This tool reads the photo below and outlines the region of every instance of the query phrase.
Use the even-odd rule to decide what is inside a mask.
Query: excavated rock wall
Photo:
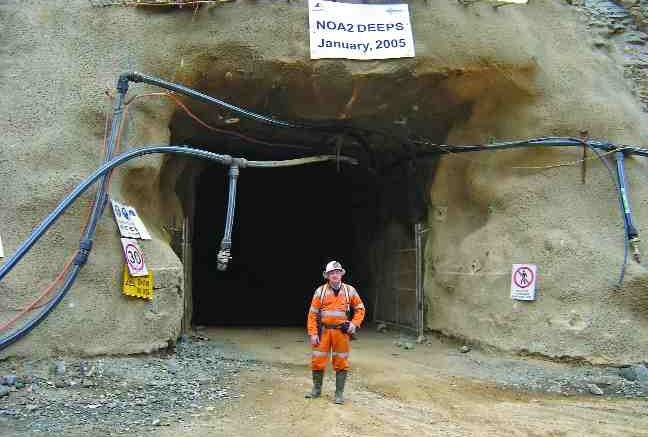
[[[0,232],[8,254],[72,187],[100,163],[108,99],[105,94],[122,71],[136,70],[185,83],[238,104],[283,117],[313,119],[346,117],[407,125],[413,132],[454,143],[548,135],[574,135],[581,130],[614,141],[636,143],[646,139],[641,123],[646,119],[616,65],[615,53],[593,49],[592,37],[577,10],[556,1],[539,0],[525,6],[464,5],[446,0],[410,1],[417,58],[374,62],[309,60],[306,2],[232,2],[195,9],[107,7],[97,8],[82,0],[59,3],[30,0],[0,5],[3,40],[0,118],[3,130],[0,176],[4,186],[0,216]],[[629,269],[624,288],[613,288],[622,252],[621,230],[612,184],[598,162],[588,162],[587,184],[580,184],[580,167],[542,171],[511,168],[579,158],[580,150],[505,152],[443,158],[431,182],[429,222],[433,229],[426,248],[427,327],[500,348],[605,361],[633,361],[646,354],[646,316],[643,309],[644,274],[640,268]],[[180,331],[184,297],[182,266],[170,245],[170,228],[184,216],[175,188],[184,166],[155,156],[134,162],[114,174],[110,195],[136,206],[155,239],[144,244],[148,265],[156,274],[155,297],[151,303],[124,298],[120,293],[121,256],[116,228],[108,211],[101,220],[93,254],[68,297],[38,329],[3,354],[18,355],[133,353],[150,351],[173,342]],[[65,215],[13,273],[0,284],[0,322],[9,318],[53,278],[75,247],[90,199],[88,195]],[[131,103],[123,147],[168,142],[175,107],[168,99],[149,97]],[[492,275],[522,261],[535,262],[540,268],[540,301],[518,305],[508,298],[507,276]],[[631,160],[629,174],[639,225],[645,216],[642,160]],[[215,111],[197,105],[191,109],[214,125],[226,123]],[[133,84],[131,94],[158,90]]]

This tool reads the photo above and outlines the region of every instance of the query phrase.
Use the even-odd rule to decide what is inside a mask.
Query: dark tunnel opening
[[[376,230],[377,204],[373,179],[366,169],[346,166],[337,171],[335,162],[278,169],[241,169],[233,238],[232,260],[226,272],[216,270],[216,258],[223,233],[227,196],[227,168],[216,165],[206,168],[197,180],[193,240],[193,324],[198,325],[271,325],[278,326],[303,325],[311,298],[316,287],[323,283],[322,270],[326,262],[333,259],[341,261],[347,270],[346,281],[355,285],[361,292],[367,306],[371,308],[370,271],[367,261],[368,244]],[[269,159],[270,154],[246,154],[247,159]]]
[[[424,159],[413,160],[416,151],[396,139],[406,135],[399,129],[391,128],[391,136],[359,130],[354,133],[346,128],[351,122],[335,120],[324,123],[341,126],[333,131],[278,129],[243,120],[227,130],[238,131],[238,136],[209,131],[181,111],[177,111],[170,122],[171,142],[253,160],[281,160],[307,156],[338,153],[358,159],[356,166],[332,162],[277,169],[242,168],[238,182],[237,202],[232,239],[232,259],[226,272],[217,269],[217,257],[223,235],[227,204],[227,168],[219,165],[168,165],[175,192],[183,205],[183,220],[188,223],[189,258],[185,260],[181,250],[175,250],[184,261],[189,293],[185,296],[184,321],[185,325],[303,326],[314,290],[323,283],[322,270],[328,261],[335,259],[343,264],[348,273],[344,280],[357,288],[367,308],[367,319],[402,320],[390,314],[398,311],[415,314],[411,301],[395,298],[395,282],[402,280],[397,271],[402,249],[413,247],[413,226],[426,217],[425,187],[434,166]],[[365,125],[378,132],[387,125],[386,120],[356,119],[352,124]],[[433,123],[434,138],[441,137],[445,130]],[[250,141],[250,136],[264,141]]]

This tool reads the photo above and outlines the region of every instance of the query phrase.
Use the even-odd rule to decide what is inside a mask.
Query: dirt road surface
[[[272,364],[266,373],[251,372],[240,375],[245,397],[221,411],[206,411],[196,414],[191,423],[163,428],[162,436],[294,436],[526,436],[648,436],[648,401],[542,394],[500,389],[493,383],[459,375],[472,369],[460,362],[486,362],[489,357],[470,358],[465,354],[454,353],[455,348],[438,341],[409,350],[395,347],[393,336],[364,332],[359,341],[353,343],[352,364],[354,368],[348,383],[348,401],[343,407],[332,403],[333,378],[329,367],[324,385],[325,394],[320,400],[305,400],[302,394],[310,389],[310,375],[306,364],[310,355],[301,331],[290,329],[251,329],[245,330],[211,329],[207,331],[209,337],[236,344],[240,348],[253,354],[258,360]],[[550,367],[562,365],[539,363]]]
[[[462,345],[434,337],[425,344],[417,344],[395,332],[378,333],[366,327],[352,344],[351,371],[347,389],[347,403],[342,406],[333,404],[333,372],[327,371],[322,399],[308,400],[302,395],[310,389],[309,348],[303,328],[211,328],[199,330],[170,351],[133,357],[59,357],[55,360],[6,360],[0,363],[0,375],[14,374],[25,382],[0,396],[0,436],[159,436],[163,437],[240,436],[365,436],[378,437],[395,436],[648,436],[648,383],[641,380],[641,372],[629,377],[618,369],[511,356],[479,350],[460,351]],[[603,395],[590,395],[589,385],[596,384]]]

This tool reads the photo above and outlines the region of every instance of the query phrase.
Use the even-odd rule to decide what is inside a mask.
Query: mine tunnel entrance
[[[314,289],[323,282],[321,273],[326,261],[333,259],[341,260],[347,270],[347,280],[366,292],[363,296],[369,307],[371,298],[368,292],[370,270],[366,264],[368,248],[366,244],[375,230],[376,209],[375,192],[371,176],[362,168],[345,166],[338,171],[334,162],[278,169],[241,169],[233,240],[232,259],[226,272],[217,270],[217,255],[223,233],[227,199],[227,168],[219,165],[210,166],[202,171],[195,184],[195,210],[193,230],[193,325],[303,325]],[[247,159],[282,159],[282,154],[247,153]]]
[[[170,121],[171,143],[254,160],[282,160],[307,156],[340,154],[358,159],[359,165],[353,166],[333,161],[286,168],[242,168],[239,176],[232,244],[232,258],[226,272],[217,269],[217,256],[224,230],[228,190],[228,167],[182,158],[171,158],[165,163],[168,186],[180,200],[183,216],[178,218],[170,207],[172,246],[183,262],[185,270],[185,303],[183,325],[185,329],[192,325],[303,326],[314,290],[324,282],[322,271],[327,260],[339,260],[348,271],[345,280],[357,288],[367,307],[367,321],[375,319],[403,322],[415,317],[413,293],[400,296],[396,287],[403,279],[398,270],[414,272],[414,265],[404,265],[403,255],[413,247],[413,226],[427,214],[424,192],[430,164],[421,158],[414,163],[412,152],[396,141],[386,144],[385,135],[367,135],[363,138],[348,134],[341,128],[324,132],[274,129],[242,119],[233,130],[267,143],[251,142],[241,137],[210,131],[179,110]],[[361,122],[368,126],[385,126],[386,121],[366,118]],[[176,237],[181,228],[186,229],[181,240]],[[333,120],[334,126],[343,126],[339,120]],[[444,128],[434,136],[446,134]],[[178,226],[178,219],[186,225]]]

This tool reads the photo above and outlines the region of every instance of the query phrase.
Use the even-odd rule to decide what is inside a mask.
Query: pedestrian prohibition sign
[[[145,263],[143,253],[136,240],[127,238],[121,238],[121,242],[125,259],[130,273],[133,276],[146,276],[148,273]]]
[[[536,295],[537,269],[536,265],[530,264],[513,264],[511,282],[511,299],[522,300],[536,300]]]

